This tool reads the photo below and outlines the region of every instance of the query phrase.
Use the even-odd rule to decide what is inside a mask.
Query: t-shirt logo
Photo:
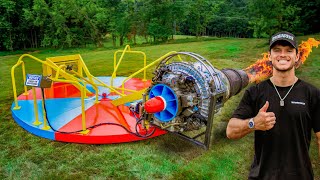
[[[303,102],[295,101],[291,101],[291,104],[302,105],[304,106],[306,104]]]

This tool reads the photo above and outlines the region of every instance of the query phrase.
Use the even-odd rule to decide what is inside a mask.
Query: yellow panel
[[[80,54],[75,54],[77,55],[58,56],[54,57],[50,57],[46,58],[47,62],[51,64],[52,63],[58,66],[62,65],[71,66],[72,66],[72,69],[82,75],[82,69],[83,65],[81,65],[82,61],[80,61],[81,57]],[[46,67],[44,64],[43,69],[43,74],[46,75],[50,75],[55,76],[56,72],[49,67]],[[64,70],[67,72],[64,67],[63,71]],[[60,77],[62,77],[61,75]]]

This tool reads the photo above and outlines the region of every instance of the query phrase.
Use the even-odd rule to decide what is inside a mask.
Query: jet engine
[[[139,108],[140,116],[145,122],[145,124],[152,124],[168,131],[179,135],[197,144],[208,148],[209,146],[213,117],[223,106],[228,99],[239,92],[248,85],[249,81],[247,74],[243,70],[227,69],[220,70],[216,68],[207,60],[203,57],[197,54],[189,52],[177,52],[166,57],[159,63],[154,72],[154,76],[152,79],[152,84],[145,93],[143,99],[141,107]],[[185,134],[185,132],[196,131],[203,129],[206,129],[193,137]],[[205,142],[200,142],[197,138],[205,134]]]

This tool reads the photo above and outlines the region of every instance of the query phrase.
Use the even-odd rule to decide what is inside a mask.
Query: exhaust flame
[[[312,49],[315,45],[316,49],[320,43],[320,41],[318,41],[313,38],[309,38],[306,42],[302,41],[302,42],[299,46],[299,52],[300,58],[299,62],[298,67],[305,62],[307,58],[312,51]]]
[[[258,60],[253,64],[243,70],[247,73],[250,83],[254,82],[257,83],[265,79],[270,76],[271,76],[273,67],[271,61],[269,61],[269,57],[268,53],[263,53],[263,58]]]
[[[269,57],[268,53],[263,53],[263,58],[258,60],[253,64],[243,70],[247,73],[247,74],[251,83],[253,82],[256,83],[260,82],[265,79],[271,76],[272,75],[272,71],[273,69],[271,61],[269,61]],[[320,43],[320,41],[318,41],[313,38],[310,38],[306,41],[302,41],[302,42],[299,46],[299,52],[300,58],[297,64],[296,63],[296,68],[297,68],[307,60],[307,58],[312,51],[312,48],[315,47],[317,48]]]

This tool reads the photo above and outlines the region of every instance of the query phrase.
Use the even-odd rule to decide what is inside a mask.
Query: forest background
[[[166,42],[176,35],[213,36],[218,37],[257,38],[265,38],[280,30],[286,30],[298,35],[305,35],[318,33],[320,28],[320,0],[297,0],[293,1],[285,0],[172,0],[14,0],[0,0],[0,51],[11,51],[32,48],[36,49],[41,47],[48,48],[99,47],[103,47],[106,41],[111,42],[113,47],[125,44],[136,44],[139,37],[142,43],[157,43]]]

